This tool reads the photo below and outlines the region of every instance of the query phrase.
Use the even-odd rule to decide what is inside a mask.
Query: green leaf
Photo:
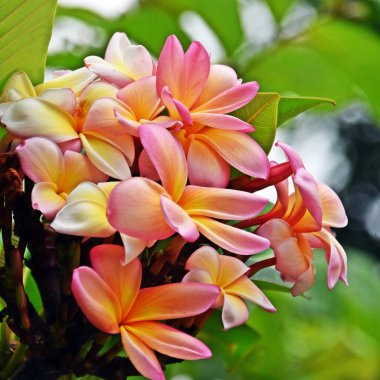
[[[245,106],[233,113],[233,115],[253,125],[257,129],[251,135],[260,145],[267,154],[269,152],[273,144],[276,132],[278,108],[280,97],[278,93],[258,93],[252,101]]]
[[[29,76],[34,85],[42,82],[44,78],[44,70],[48,45],[50,40],[56,5],[56,0],[13,0],[11,1],[2,1],[0,8],[0,50],[1,54],[0,67],[0,93],[2,87],[11,74],[17,71],[25,71]]]
[[[31,303],[34,307],[37,312],[40,312],[42,309],[42,302],[40,294],[37,286],[29,268],[28,267],[24,267],[23,273],[24,283],[25,290]]]
[[[278,109],[278,127],[286,121],[293,118],[311,108],[321,105],[325,104],[329,104],[336,105],[335,101],[331,99],[320,98],[304,97],[283,97],[281,96]]]
[[[270,9],[275,19],[279,24],[283,18],[286,14],[292,5],[294,4],[295,0],[266,0],[266,2]]]

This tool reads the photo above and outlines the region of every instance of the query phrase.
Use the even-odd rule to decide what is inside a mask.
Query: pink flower
[[[152,58],[146,48],[140,45],[132,45],[125,33],[118,32],[113,35],[107,47],[104,61],[101,57],[90,56],[85,59],[85,66],[104,80],[114,84],[119,87],[124,87],[129,84],[138,79],[154,75],[155,71],[155,66]]]
[[[289,196],[287,179],[276,185],[278,195],[278,199],[272,210],[268,213],[258,217],[256,222],[253,218],[252,223],[262,223],[266,221],[258,230],[258,234],[270,240],[276,259],[276,268],[281,274],[283,279],[294,284],[291,291],[294,296],[301,294],[313,286],[315,275],[315,269],[312,263],[313,255],[313,248],[324,248],[328,264],[328,286],[331,290],[340,278],[347,285],[347,260],[345,252],[332,233],[330,227],[344,227],[347,223],[347,218],[342,204],[337,195],[326,185],[316,181],[306,170],[299,155],[288,145],[281,143],[276,143],[285,151],[294,174],[292,178],[294,184],[295,192]]]
[[[212,307],[213,308],[223,307],[222,316],[223,323],[225,330],[242,324],[246,322],[248,318],[248,309],[243,299],[253,302],[272,312],[277,311],[264,294],[246,275],[250,268],[241,261],[236,258],[219,254],[215,249],[207,246],[203,246],[194,252],[190,257],[186,263],[185,269],[190,271],[183,277],[183,282],[197,282],[217,285],[222,291]]]
[[[150,379],[163,380],[164,376],[159,362],[154,351],[176,358],[194,360],[211,357],[211,353],[207,347],[197,339],[158,321],[182,318],[197,315],[208,310],[220,292],[216,286],[191,283],[179,283],[140,289],[142,272],[141,264],[137,258],[125,266],[120,265],[124,255],[123,247],[112,245],[101,245],[94,248],[90,254],[92,268],[86,267],[80,267],[73,271],[72,288],[73,294],[79,306],[89,321],[100,330],[109,334],[120,334],[125,351],[135,368],[144,376]]]
[[[167,40],[160,55],[157,68],[157,91],[172,118],[183,122],[183,127],[172,130],[173,134],[181,144],[187,156],[190,183],[196,185],[218,187],[226,187],[229,179],[229,164],[247,175],[265,179],[269,174],[269,163],[267,157],[261,148],[246,132],[252,132],[254,128],[249,124],[228,114],[250,102],[257,93],[258,86],[256,82],[241,84],[232,68],[221,65],[211,65],[209,55],[199,42],[193,42],[185,54],[176,36],[170,36]]]
[[[177,232],[187,241],[196,241],[201,233],[221,247],[229,251],[240,254],[251,254],[263,251],[268,247],[268,241],[254,234],[220,222],[214,219],[231,220],[243,220],[259,213],[265,206],[266,200],[255,195],[234,190],[193,186],[186,186],[188,172],[184,152],[178,143],[166,129],[159,127],[142,126],[139,128],[141,141],[162,182],[162,186],[152,180],[144,178],[133,178],[121,182],[110,194],[107,213],[111,225],[120,232],[133,237],[148,240],[159,240],[167,238]]]

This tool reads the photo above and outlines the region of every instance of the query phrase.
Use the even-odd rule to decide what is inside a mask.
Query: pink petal
[[[160,185],[150,180],[142,178],[133,178],[119,184],[111,193],[109,199],[107,213],[108,218],[112,226],[122,233],[130,236],[147,240],[161,240],[173,235],[174,231],[168,225],[163,215],[160,204],[160,197],[165,191]]]
[[[48,89],[39,95],[39,99],[43,99],[55,104],[61,108],[65,110],[70,114],[73,115],[76,109],[77,104],[77,100],[74,91],[68,88],[54,88],[52,89]]]
[[[189,272],[183,277],[182,282],[198,283],[209,284],[215,284],[215,283],[208,270],[204,269],[194,269]]]
[[[292,169],[295,174],[299,168],[304,168],[304,165],[302,160],[298,153],[291,147],[287,144],[278,141],[275,145],[279,147],[283,150],[287,157]]]
[[[185,269],[190,271],[199,270],[203,270],[207,271],[210,275],[212,279],[211,283],[215,284],[219,284],[220,274],[220,256],[217,251],[213,248],[208,246],[204,246],[193,252],[193,253],[186,262]]]
[[[211,241],[223,248],[231,252],[243,255],[250,255],[261,252],[269,247],[269,241],[261,237],[247,231],[232,227],[232,226],[215,221],[209,218],[196,216],[192,217],[192,218],[196,224],[200,233],[207,237]]]
[[[203,141],[209,145],[228,162],[232,166],[244,173],[255,177],[267,179],[270,173],[270,168],[268,159],[265,153],[259,145],[249,136],[240,132],[209,128],[204,130],[199,134],[197,135],[197,139]]]
[[[134,120],[134,115],[129,111],[120,107],[116,107],[115,109],[114,107],[114,114],[116,119],[117,119],[119,124],[123,127],[124,131],[132,136],[139,137],[138,127],[142,124],[138,121]]]
[[[248,317],[248,309],[245,303],[240,298],[233,295],[225,294],[224,298],[224,302],[222,314],[222,318],[224,327],[224,331],[229,329],[243,324],[247,321]]]
[[[139,321],[148,321],[172,319],[182,318],[201,314],[209,309],[219,294],[219,288],[213,285],[200,284],[194,283],[176,283],[154,287],[141,289],[135,303],[126,320],[129,323]]]
[[[218,114],[214,113],[200,112],[192,112],[191,114],[192,122],[196,122],[203,125],[220,130],[236,131],[249,133],[254,131],[252,125],[238,118],[231,115]]]
[[[119,179],[125,179],[131,177],[131,173],[126,159],[122,152],[110,144],[95,136],[88,134],[79,134],[85,151],[88,157],[95,167],[96,167],[101,171],[111,177]]]
[[[306,271],[298,278],[291,290],[291,294],[295,297],[304,293],[312,287],[314,283],[315,279],[315,269],[310,263],[310,265]]]
[[[190,112],[188,108],[180,101],[174,98],[166,85],[161,92],[161,97],[164,104],[168,110],[170,117],[176,119],[183,120],[186,124],[191,125],[193,124],[192,117]]]
[[[124,50],[123,55],[124,72],[131,78],[134,80],[137,80],[145,77],[152,76],[154,69],[154,64],[151,56],[148,51],[144,46],[140,45],[130,45]]]
[[[42,99],[34,98],[26,98],[18,101],[9,106],[2,119],[2,123],[6,125],[8,131],[19,137],[26,138],[38,136],[47,138],[57,143],[59,143],[77,138],[78,136],[74,128],[74,121],[72,117],[68,112],[54,104]]]
[[[225,293],[235,295],[255,303],[260,306],[267,310],[272,312],[276,311],[275,307],[271,303],[262,291],[246,276],[243,276],[225,288]]]
[[[140,154],[138,163],[139,167],[139,172],[141,177],[145,177],[152,180],[157,182],[161,180],[158,173],[152,162],[149,157],[145,149],[143,149]]]
[[[185,333],[164,324],[155,322],[137,322],[128,325],[128,330],[136,336],[148,346],[156,351],[168,356],[188,360],[197,360],[211,357],[211,352],[204,344],[197,339]]]
[[[126,317],[137,297],[141,283],[142,269],[140,261],[136,259],[124,266],[123,263],[125,254],[124,247],[110,244],[103,244],[95,247],[91,250],[90,255],[92,267],[111,289],[116,296],[120,303],[121,309],[121,317],[122,321]]]
[[[134,367],[144,376],[149,379],[154,380],[165,380],[165,377],[162,371],[161,366],[153,350],[134,335],[129,331],[129,326],[122,326],[120,329],[121,337],[123,346],[126,352]]]
[[[160,197],[161,208],[164,216],[167,223],[173,230],[181,235],[186,241],[193,242],[197,240],[199,236],[199,233],[195,224],[187,213],[179,206],[169,198],[166,194],[162,194]]]
[[[187,167],[185,155],[181,146],[167,130],[161,127],[157,127],[139,126],[140,139],[149,157],[156,169],[161,179],[164,188],[172,197],[175,202],[179,199],[185,187],[187,180]],[[165,146],[165,150],[161,148]]]
[[[64,176],[64,160],[61,151],[57,145],[48,139],[36,137],[32,137],[22,142],[17,146],[16,151],[20,160],[22,169],[26,175],[36,183],[41,182],[51,182],[59,186],[62,181],[62,177]]]
[[[293,231],[290,225],[286,222],[280,219],[273,219],[260,226],[259,229],[255,232],[259,235],[269,240],[272,248],[276,250],[279,245],[284,241],[289,238],[293,236]]]
[[[65,204],[65,200],[61,196],[57,194],[57,187],[54,183],[44,182],[40,182],[35,185],[32,192],[32,207],[42,212],[42,213],[46,218],[51,219],[55,217],[58,212]]]
[[[208,145],[200,141],[193,139],[190,144],[187,156],[187,160],[189,173],[189,179],[191,184],[200,186],[225,188],[228,184],[230,175],[229,164],[224,160]]]
[[[219,94],[214,98],[192,110],[194,112],[206,112],[211,113],[226,114],[238,109],[242,107],[248,103],[254,98],[258,91],[259,87],[258,82],[248,82],[231,88]]]
[[[74,297],[80,308],[87,318],[94,326],[100,330],[110,334],[115,334],[119,332],[119,323],[121,315],[120,305],[115,295],[108,286],[95,271],[87,267],[80,267],[74,270],[72,280],[72,290]]]
[[[243,220],[254,216],[264,209],[268,201],[263,197],[246,192],[236,190],[202,187],[189,185],[185,189],[182,196],[179,201],[179,205],[191,216],[206,216],[219,219],[230,220]]]

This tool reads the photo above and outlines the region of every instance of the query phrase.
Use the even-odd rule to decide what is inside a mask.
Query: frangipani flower
[[[68,195],[65,206],[59,211],[51,225],[57,232],[76,236],[105,238],[111,236],[117,232],[109,223],[106,214],[106,208],[109,195],[112,190],[119,182],[107,182],[95,184],[90,182],[82,182]],[[138,256],[146,247],[150,247],[154,242],[136,238],[121,234],[125,250],[125,254],[124,263],[127,264]]]
[[[112,245],[101,245],[94,248],[90,254],[92,268],[86,267],[80,267],[73,271],[72,288],[73,294],[79,306],[89,321],[100,330],[109,334],[120,334],[125,351],[135,368],[144,376],[150,379],[163,380],[164,376],[159,362],[154,351],[177,358],[193,360],[211,357],[211,353],[205,345],[195,338],[157,321],[181,318],[197,315],[209,309],[219,294],[219,290],[216,286],[192,283],[178,283],[148,288],[140,289],[142,270],[140,262],[137,258],[125,266],[120,265],[124,256],[123,247]]]
[[[248,309],[243,299],[253,302],[273,313],[276,310],[264,294],[246,275],[250,268],[241,261],[236,258],[219,254],[216,250],[208,246],[203,246],[194,252],[187,261],[185,268],[188,272],[183,279],[183,282],[197,282],[218,285],[221,291],[220,295],[214,303],[212,308],[223,308],[222,315],[223,323],[225,330],[242,324],[246,322],[248,318]]]
[[[105,59],[95,56],[90,56],[85,59],[85,66],[101,78],[119,87],[124,87],[129,84],[138,79],[154,75],[155,71],[155,66],[152,58],[146,48],[141,45],[132,45],[125,33],[118,32],[113,35],[106,50]]]
[[[199,42],[193,42],[185,54],[176,36],[170,36],[167,40],[160,55],[157,68],[157,92],[161,97],[171,117],[183,123],[183,127],[173,130],[173,135],[180,141],[187,156],[190,183],[196,185],[218,187],[226,187],[229,179],[229,164],[242,172],[254,177],[265,178],[269,175],[269,163],[267,157],[261,147],[245,132],[253,132],[253,126],[237,118],[227,114],[243,106],[252,100],[258,91],[258,83],[252,82],[242,84],[232,68],[221,65],[211,65],[208,53]]]
[[[119,179],[129,178],[131,174],[128,166],[132,164],[134,157],[134,147],[133,138],[124,131],[113,115],[113,107],[108,107],[109,101],[114,105],[119,103],[110,97],[116,96],[117,88],[107,83],[101,82],[94,82],[86,87],[77,100],[74,92],[68,88],[58,89],[49,89],[43,92],[38,98],[34,97],[19,100],[9,106],[2,119],[8,130],[16,136],[23,138],[27,138],[36,136],[45,137],[59,144],[63,150],[69,149],[79,151],[83,148],[91,161],[99,170],[112,177]]]
[[[288,197],[287,180],[277,185],[278,200],[274,207],[268,214],[260,216],[261,221],[269,220],[258,229],[257,233],[269,239],[276,258],[276,268],[281,274],[283,279],[294,284],[291,291],[294,296],[301,294],[313,286],[315,275],[315,269],[312,264],[313,254],[313,248],[324,248],[328,264],[328,273],[327,278],[328,286],[331,290],[340,278],[347,285],[347,259],[343,247],[337,242],[329,227],[344,227],[347,223],[347,218],[342,203],[332,189],[326,185],[316,181],[305,169],[300,157],[291,147],[282,143],[277,143],[285,152],[294,173],[293,179],[295,192]]]
[[[65,205],[68,194],[79,184],[84,181],[98,182],[107,180],[108,176],[97,169],[88,159],[88,158],[77,152],[67,151],[63,154],[58,146],[54,143],[44,138],[36,137],[25,140],[19,144],[16,150],[20,160],[22,169],[27,176],[35,182],[35,185],[32,192],[32,207],[39,210],[49,219],[54,218],[58,211]]]
[[[141,142],[160,177],[162,185],[145,178],[134,178],[121,182],[110,194],[107,213],[111,225],[120,232],[133,237],[148,240],[159,240],[168,238],[177,232],[187,241],[191,242],[197,240],[200,233],[224,249],[239,254],[251,254],[263,251],[268,247],[268,241],[254,234],[217,221],[214,219],[233,220],[242,220],[257,214],[265,207],[266,200],[258,196],[249,193],[233,190],[192,186],[186,186],[188,172],[184,152],[178,143],[166,129],[159,127],[141,126],[139,129]]]

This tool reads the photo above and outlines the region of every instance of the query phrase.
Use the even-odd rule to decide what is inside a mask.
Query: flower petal
[[[291,294],[295,297],[304,293],[312,287],[314,283],[315,279],[315,268],[310,264],[308,268],[297,280],[294,285],[291,289]]]
[[[42,213],[46,218],[50,219],[54,218],[58,211],[62,209],[65,204],[65,200],[61,196],[57,194],[57,187],[54,183],[46,182],[40,182],[35,185],[32,192],[32,207],[42,212]]]
[[[80,134],[80,136],[85,152],[92,163],[102,172],[114,178],[121,179],[125,179],[131,177],[131,173],[125,156],[116,148],[110,144],[90,134]]]
[[[72,290],[74,297],[80,308],[87,318],[94,326],[100,330],[110,334],[115,334],[119,332],[119,323],[121,314],[120,305],[115,295],[108,286],[95,271],[87,267],[79,267],[73,271],[72,284]]]
[[[249,271],[249,267],[247,265],[237,258],[224,255],[220,255],[220,277],[218,285],[224,289],[234,282]]]
[[[207,128],[197,135],[197,139],[203,141],[209,145],[214,149],[231,165],[244,173],[255,177],[267,179],[270,173],[270,167],[268,159],[265,153],[259,145],[249,136],[243,133],[234,131],[230,131],[218,129]]]
[[[4,85],[0,99],[1,102],[6,102],[18,100],[23,98],[32,97],[36,97],[37,95],[28,75],[24,72],[20,71],[12,74]],[[16,92],[17,97],[12,95]]]
[[[196,122],[203,125],[220,130],[236,131],[243,132],[254,132],[252,125],[238,118],[231,115],[218,114],[203,112],[192,112],[191,114],[192,122]]]
[[[196,283],[175,283],[154,287],[141,289],[137,298],[126,320],[129,323],[137,321],[148,321],[183,318],[200,314],[209,309],[219,294],[219,288],[213,285],[200,284]]]
[[[269,240],[272,248],[276,250],[279,245],[284,241],[289,238],[293,236],[293,231],[290,225],[286,222],[280,219],[273,219],[260,226],[259,229],[255,232],[259,235]]]
[[[245,255],[250,255],[261,252],[269,247],[269,241],[252,233],[234,227],[229,225],[218,222],[206,217],[193,216],[192,218],[196,224],[199,232],[218,245],[222,248],[234,253]]]
[[[138,163],[139,167],[139,172],[141,177],[145,177],[152,180],[157,182],[161,180],[158,173],[152,162],[149,157],[145,149],[143,149],[140,154]]]
[[[165,193],[160,196],[160,202],[162,211],[164,216],[167,223],[173,230],[181,235],[186,241],[193,242],[197,240],[199,236],[199,233],[195,224],[187,213],[179,206],[169,198]]]
[[[187,261],[185,265],[185,269],[190,271],[199,270],[206,270],[210,275],[212,279],[211,283],[219,285],[220,273],[220,256],[218,252],[213,248],[208,246],[204,246],[194,251]]]
[[[112,36],[107,46],[105,54],[105,60],[115,66],[119,68],[123,68],[123,63],[124,53],[125,49],[129,47],[131,43],[126,34],[121,32],[115,32]]]
[[[222,317],[224,329],[225,330],[244,324],[248,318],[248,309],[244,301],[241,300],[241,298],[233,295],[225,294],[224,299],[224,303],[222,313]]]
[[[161,179],[164,188],[172,197],[175,202],[179,199],[186,185],[187,179],[187,168],[186,159],[182,147],[166,129],[161,127],[139,126],[139,132],[141,141],[149,157],[156,169]]]
[[[211,351],[201,342],[197,339],[185,333],[164,324],[155,322],[137,322],[128,325],[127,329],[135,335],[149,347],[167,356],[188,360],[197,360],[211,357]]]
[[[143,239],[135,238],[121,233],[120,235],[124,246],[124,254],[123,265],[126,265],[139,256],[147,246],[150,246],[149,242]]]
[[[160,197],[165,191],[160,185],[148,179],[142,178],[133,178],[122,182],[111,192],[109,199],[107,213],[110,222],[118,231],[130,236],[147,240],[161,240],[173,235],[174,231],[169,227],[163,215],[160,204]]]
[[[33,98],[26,98],[18,101],[9,106],[2,119],[2,123],[6,125],[8,131],[19,137],[25,138],[38,136],[47,138],[55,142],[59,143],[77,138],[78,136],[74,128],[74,121],[72,117],[68,112],[56,105],[43,99]]]
[[[125,350],[134,367],[144,376],[149,379],[154,380],[165,380],[164,374],[162,371],[161,366],[153,350],[150,348],[138,338],[127,330],[129,326],[122,326],[120,329],[122,343]]]
[[[161,92],[161,98],[165,106],[166,107],[171,118],[182,120],[188,125],[192,125],[193,123],[191,114],[188,108],[179,100],[174,98],[172,94],[166,85]]]
[[[72,89],[66,88],[56,88],[52,89],[48,89],[41,93],[39,96],[40,99],[43,99],[55,104],[61,108],[65,110],[70,114],[73,115],[76,109],[77,103],[75,94]]]
[[[264,209],[267,203],[266,199],[260,196],[246,192],[236,190],[202,187],[189,185],[185,189],[182,196],[179,201],[179,205],[190,215],[199,216],[206,216],[219,219],[230,220],[243,220],[254,216]]]
[[[325,184],[318,182],[318,186],[321,199],[322,207],[322,224],[326,226],[337,227],[345,227],[348,221],[343,205],[341,201],[337,195],[330,187]]]
[[[211,284],[216,284],[211,276],[211,275],[207,269],[194,269],[189,272],[183,277],[182,282],[198,283]]]
[[[200,186],[225,188],[229,182],[230,174],[229,164],[224,160],[208,145],[200,141],[193,139],[190,144],[187,156],[187,161],[189,173],[189,179],[191,184]]]
[[[93,268],[97,273],[101,277],[114,293],[119,301],[121,308],[121,319],[123,320],[127,315],[137,297],[141,283],[142,269],[140,261],[136,259],[130,262],[126,265],[122,265],[124,260],[125,253],[123,247],[121,246],[109,244],[103,244],[94,247],[90,253],[91,263]]]

